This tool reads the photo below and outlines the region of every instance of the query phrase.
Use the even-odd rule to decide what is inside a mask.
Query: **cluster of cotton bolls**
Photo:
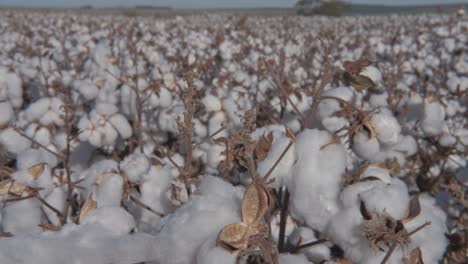
[[[467,160],[468,132],[466,114],[467,109],[468,69],[466,49],[468,25],[463,14],[328,18],[324,17],[242,17],[217,14],[168,18],[140,17],[136,19],[118,14],[94,16],[85,14],[0,11],[0,203],[0,258],[3,263],[235,263],[239,261],[253,263],[265,253],[266,244],[272,245],[280,263],[379,263],[392,251],[387,263],[400,263],[419,251],[423,263],[436,263],[441,260],[456,262],[458,252],[449,237],[459,234],[464,219],[463,190],[468,185]],[[259,226],[267,226],[267,235],[260,237],[264,230],[249,230],[247,240],[227,250],[218,238],[223,227],[236,223],[245,224],[244,196],[256,175],[269,177],[270,181],[264,183],[271,192],[269,209]],[[248,141],[254,148],[250,156],[244,153],[248,147]],[[32,254],[24,254],[17,249],[31,249]]]

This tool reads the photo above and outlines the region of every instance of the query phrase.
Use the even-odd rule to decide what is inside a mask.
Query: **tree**
[[[336,16],[340,16],[344,14],[349,7],[349,4],[343,1],[339,0],[299,0],[295,6],[299,15],[317,15]]]

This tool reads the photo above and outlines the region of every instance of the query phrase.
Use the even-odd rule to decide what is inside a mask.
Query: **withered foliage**
[[[365,203],[361,200],[360,205],[360,212],[364,219],[364,235],[367,239],[371,248],[382,251],[387,253],[381,263],[382,264],[386,263],[395,249],[398,245],[407,246],[410,242],[410,236],[417,232],[426,226],[430,225],[430,221],[425,223],[411,232],[406,231],[404,224],[416,218],[421,213],[421,208],[418,196],[415,196],[410,202],[407,216],[402,219],[395,219],[386,212],[369,211],[366,207]],[[414,256],[410,256],[410,259],[414,259]]]

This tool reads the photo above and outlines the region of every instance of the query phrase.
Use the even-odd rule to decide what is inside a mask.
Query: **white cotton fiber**
[[[104,206],[106,207],[101,207],[94,210],[89,213],[83,222],[82,225],[96,224],[110,232],[115,235],[122,235],[130,233],[130,231],[134,230],[136,226],[133,216],[128,213],[127,211],[120,207],[112,206]]]
[[[98,207],[111,206],[120,206],[122,198],[123,190],[123,186],[124,184],[122,176],[118,174],[112,174],[114,175],[107,176],[102,182],[98,184],[96,192],[96,201]]]
[[[390,111],[386,108],[380,108],[379,111],[373,114],[370,121],[371,125],[374,130],[377,137],[382,146],[392,146],[398,143],[400,137],[401,129],[400,125],[397,120]]]
[[[2,210],[2,226],[3,232],[8,232],[16,235],[23,234],[30,234],[39,233],[40,229],[38,225],[41,223],[41,218],[42,214],[40,202],[36,199],[33,198],[24,200],[7,203]]]
[[[135,152],[126,157],[120,164],[120,168],[125,174],[131,182],[136,183],[140,181],[145,174],[149,171],[151,164],[149,160],[146,155],[142,154],[138,151]]]
[[[0,126],[6,125],[14,116],[14,112],[12,106],[9,102],[0,102]]]
[[[323,230],[332,215],[336,213],[337,209],[337,198],[340,188],[341,178],[346,166],[346,152],[341,144],[332,143],[332,136],[327,132],[316,130],[305,130],[297,136],[295,152],[296,158],[296,162],[293,169],[293,175],[288,188],[291,194],[291,211],[293,215],[306,222],[307,225],[318,230]]]
[[[443,106],[437,101],[432,101],[426,98],[424,105],[424,117],[421,123],[422,129],[427,135],[432,136],[439,135],[443,130],[444,121],[445,117],[445,110]]]
[[[243,188],[236,188],[221,179],[210,176],[204,176],[198,194],[194,194],[191,199],[176,211],[162,220],[161,229],[156,238],[156,242],[154,245],[158,250],[156,262],[171,264],[188,263],[196,258],[199,249],[205,241],[213,237],[217,238],[218,234],[225,225],[240,222],[240,207],[243,194]]]

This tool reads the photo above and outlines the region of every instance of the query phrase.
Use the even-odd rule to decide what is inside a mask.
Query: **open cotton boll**
[[[113,235],[96,225],[90,226],[67,224],[59,232],[45,232],[40,235],[30,236],[15,236],[10,239],[4,239],[0,240],[0,256],[3,264],[31,263],[40,264],[58,264],[69,263],[73,264],[86,263],[113,263],[117,264],[140,263],[145,263],[153,259],[155,249],[151,246],[154,242],[154,237],[146,234],[127,234],[119,236]],[[40,252],[40,254],[26,254],[23,252]]]
[[[102,228],[117,236],[127,234],[135,230],[136,226],[133,216],[131,215],[121,207],[113,206],[106,206],[97,208],[89,213],[83,221],[82,225],[86,225],[97,224]]]
[[[28,199],[8,203],[3,207],[2,212],[2,231],[11,233],[16,235],[21,233],[30,234],[39,233],[40,229],[38,225],[41,223],[41,218],[42,214],[40,202],[36,199]]]
[[[392,146],[398,143],[400,136],[401,131],[401,127],[397,120],[390,111],[386,108],[380,108],[378,112],[374,113],[371,118],[370,123],[380,143],[384,146]]]
[[[220,162],[226,159],[226,155],[224,152],[226,151],[226,147],[224,144],[220,143],[213,143],[215,144],[210,144],[208,148],[207,149],[207,167],[208,165],[207,171],[210,172],[217,173]]]
[[[85,99],[86,100],[92,100],[96,98],[98,94],[99,90],[97,85],[90,80],[88,79],[86,80],[80,80],[74,81],[72,85],[76,91],[78,91]]]
[[[270,150],[267,155],[265,159],[261,161],[257,164],[257,171],[259,175],[264,176],[272,167],[281,155],[291,141],[291,139],[286,136],[285,133],[273,133],[273,141]],[[294,144],[284,156],[270,176],[270,179],[276,179],[271,185],[272,188],[278,188],[286,185],[291,179],[292,175],[291,171],[295,161],[294,148]]]
[[[382,82],[382,74],[378,68],[372,65],[370,65],[366,67],[358,74],[364,76],[370,79],[374,84],[378,84]]]
[[[306,222],[307,225],[320,231],[324,229],[331,216],[336,213],[338,208],[337,201],[342,175],[344,172],[346,164],[346,153],[342,144],[332,144],[333,137],[328,132],[317,130],[305,130],[297,136],[295,152],[296,158],[296,162],[293,169],[293,175],[289,184],[288,188],[291,194],[291,211],[292,215]]]
[[[451,77],[450,77],[447,82],[447,85],[450,91],[453,92],[461,91],[462,92],[468,89],[468,77],[459,77],[455,75]]]
[[[345,188],[340,196],[342,208],[337,214],[333,216],[327,229],[327,233],[331,239],[339,245],[344,251],[346,256],[351,259],[354,263],[378,263],[384,258],[385,252],[378,251],[371,248],[368,240],[365,236],[364,221],[360,211],[360,200],[364,200],[367,210],[381,213],[386,212],[395,219],[401,219],[407,216],[409,199],[408,191],[406,185],[401,181],[393,178],[390,184],[385,183],[379,180],[365,181],[356,183]],[[401,247],[397,247],[388,263],[400,264],[403,253]]]
[[[298,251],[306,256],[308,260],[314,263],[321,263],[326,260],[330,259],[330,250],[328,246],[324,244],[319,244],[311,247],[305,248]],[[313,230],[307,227],[297,227],[294,231],[289,237],[289,242],[293,245],[303,245],[308,243],[313,242],[318,240]]]
[[[367,209],[371,211],[385,212],[392,216],[395,219],[403,219],[407,215],[409,200],[408,189],[405,183],[398,179],[394,178],[393,179],[391,184],[374,186],[374,188],[364,191],[359,194],[360,198],[365,204]]]
[[[449,242],[445,235],[447,233],[446,220],[446,216],[442,209],[437,206],[435,199],[426,194],[419,195],[419,199],[421,208],[421,213],[414,219],[404,224],[406,229],[410,232],[421,226],[428,221],[432,223],[411,236],[411,242],[408,248],[413,248],[420,247],[424,263],[438,263],[442,258]]]
[[[226,124],[227,118],[226,114],[224,112],[220,111],[218,112],[217,112],[209,119],[208,124],[208,132],[210,135],[214,133],[219,130],[222,126]],[[214,137],[214,139],[222,137],[227,137],[229,133],[225,130],[223,130]]]
[[[166,194],[171,189],[173,177],[170,171],[167,167],[156,166],[152,166],[148,174],[145,175],[143,181],[140,185],[141,195],[141,201],[157,211],[166,214],[170,212],[172,208],[171,203]],[[155,229],[159,223],[160,217],[142,208],[141,210],[140,227],[143,231],[151,231]]]
[[[421,123],[421,127],[426,134],[430,136],[435,136],[441,134],[443,131],[444,122],[445,118],[445,110],[443,106],[437,101],[427,97],[424,101],[424,117]]]
[[[53,190],[45,199],[46,202],[53,207],[61,211],[65,204],[66,199],[66,195],[62,188],[61,187],[57,187],[53,189]],[[58,215],[53,211],[46,206],[42,204],[42,209],[51,223],[56,226],[60,226],[61,225],[61,221]]]
[[[217,112],[221,110],[222,109],[222,105],[221,102],[218,97],[215,96],[210,94],[207,94],[202,100],[203,104],[208,112]]]
[[[5,147],[8,151],[9,152],[13,154],[18,154],[23,151],[29,148],[31,144],[31,141],[22,136],[12,128],[10,127],[5,129],[0,132],[0,144]]]
[[[360,177],[360,179],[364,179],[368,177],[376,177],[378,178],[385,183],[390,184],[392,181],[392,179],[388,170],[377,165],[372,165],[368,167],[362,173]]]
[[[120,168],[125,174],[131,182],[136,183],[140,181],[145,174],[149,171],[151,164],[147,156],[143,154],[136,150],[135,152],[127,156],[120,164]]]
[[[240,222],[240,207],[243,194],[243,188],[237,188],[219,178],[208,176],[204,176],[197,193],[192,195],[191,199],[179,208],[172,214],[162,219],[160,232],[159,232],[153,245],[158,248],[157,257],[153,260],[159,263],[175,264],[189,263],[195,259],[202,244],[212,237],[216,238],[223,227],[226,225]]]
[[[375,160],[375,156],[379,151],[380,153],[380,145],[378,141],[377,137],[372,137],[372,139],[366,131],[358,131],[353,137],[351,146],[356,155],[363,159],[370,161],[374,161]]]
[[[411,156],[417,153],[418,147],[416,140],[412,136],[408,135],[403,135],[397,145],[394,146],[393,149],[394,150],[405,154],[406,157]]]
[[[9,122],[14,116],[14,112],[12,106],[9,102],[0,102],[0,126],[3,126],[9,123]]]
[[[96,189],[96,197],[97,207],[112,206],[120,206],[122,198],[123,192],[123,188],[124,184],[122,176],[118,174],[113,174],[103,178],[105,179],[99,183]]]
[[[209,237],[201,246],[196,257],[195,264],[217,264],[221,263],[226,264],[232,264],[236,263],[237,255],[238,257],[239,252],[230,252],[220,246],[216,246],[217,237]]]
[[[48,126],[52,124],[59,126],[63,126],[64,120],[60,117],[63,113],[63,108],[62,110],[63,102],[59,98],[55,97],[44,97],[46,98],[41,98],[29,105],[27,109],[25,110],[27,119],[31,122],[36,121],[40,123],[41,125]]]
[[[337,111],[341,109],[340,104],[337,100],[331,99],[323,99],[322,101],[321,99],[318,109],[318,115],[320,118],[322,120],[332,115]],[[343,100],[347,101],[351,100],[354,94],[354,93],[352,89],[348,87],[339,87],[332,89],[328,90],[323,93],[323,96],[330,96],[337,97]]]
[[[0,70],[0,89],[2,90],[6,88],[7,92],[7,98],[0,98],[3,99],[8,99],[15,108],[19,108],[22,105],[23,101],[23,96],[22,81],[20,77],[17,73],[13,72],[8,72],[4,70],[7,70],[3,68],[1,69]]]
[[[10,177],[15,180],[27,186],[35,188],[40,188],[39,194],[44,197],[48,195],[52,190],[54,188],[51,173],[50,167],[46,164],[35,164],[34,167],[17,171],[11,174]],[[35,171],[33,172],[29,171],[35,168],[40,168],[37,172]]]
[[[83,197],[89,196],[87,190],[91,188],[95,184],[98,177],[103,177],[103,175],[112,174],[116,173],[119,171],[117,162],[113,160],[109,159],[106,159],[93,163],[91,167],[79,173],[73,175],[75,179],[73,180],[82,180],[80,186],[84,187],[83,193]]]

